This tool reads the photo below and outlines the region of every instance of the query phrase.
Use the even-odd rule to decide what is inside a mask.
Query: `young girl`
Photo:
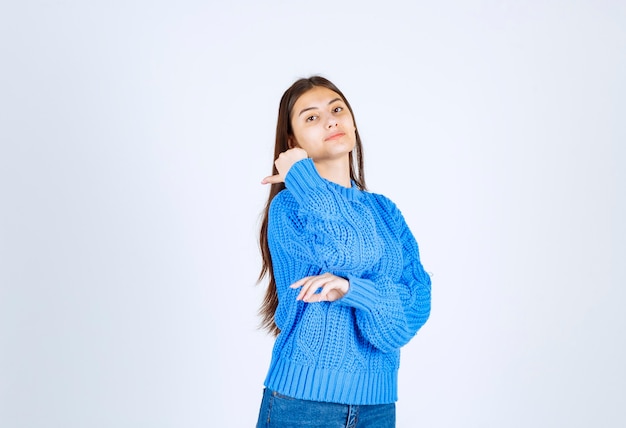
[[[277,336],[260,409],[257,427],[394,427],[400,348],[410,340],[429,317],[431,281],[420,262],[418,246],[397,207],[384,196],[366,191],[363,171],[362,146],[350,104],[340,90],[325,78],[314,76],[296,81],[283,95],[279,107],[273,173],[261,182],[271,186],[261,228],[260,239],[263,261],[261,277],[269,276],[269,284],[261,310],[263,325]]]

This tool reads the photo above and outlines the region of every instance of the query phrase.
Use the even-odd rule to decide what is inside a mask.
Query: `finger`
[[[334,288],[332,284],[330,283],[328,284],[326,284],[321,290],[319,294],[320,300],[325,299],[323,300],[327,300],[329,294],[333,289]]]
[[[273,176],[268,176],[264,178],[261,182],[261,184],[274,184],[279,183],[284,181],[280,175],[271,175]]]
[[[296,299],[299,300],[303,300],[308,301],[311,295],[313,295],[321,285],[317,277],[310,277],[301,287],[300,291]]]
[[[320,293],[322,297],[322,300],[331,302],[339,299],[343,297],[349,290],[349,281],[343,278],[337,277],[333,277],[333,279],[326,284],[325,284]]]
[[[314,303],[326,301],[330,302],[338,299],[340,295],[336,290],[330,290],[324,294],[323,290],[327,290],[325,286],[320,293],[316,293],[307,298],[302,300],[308,303]]]
[[[311,301],[315,301],[315,296],[318,292],[319,289],[321,294],[325,287],[329,286],[330,279],[327,277],[316,277],[309,282],[301,291],[302,298],[301,299],[308,302]]]
[[[310,277],[305,277],[297,281],[290,285],[291,286],[289,287],[294,289],[302,286],[310,279],[314,277],[308,276]]]
[[[290,288],[295,289],[301,287],[300,292],[296,298],[298,300],[303,300],[306,295],[308,299],[315,294],[319,288],[324,287],[325,284],[332,280],[337,278],[335,276],[329,273],[324,273],[324,274],[305,277],[297,281],[290,285]]]
[[[305,294],[306,294],[310,287],[314,286],[314,281],[318,276],[308,276],[310,277],[305,277],[297,281],[290,285],[290,288],[294,289],[301,288],[301,289],[297,296],[296,295],[296,300],[302,300]]]
[[[338,283],[332,282],[328,282],[330,283],[325,284],[319,294],[320,294],[321,300],[325,300],[332,301],[331,296],[336,294],[337,292],[336,290],[340,289],[340,285]]]
[[[313,297],[316,293],[324,293],[323,296],[325,296],[324,290],[331,285],[331,288],[336,288],[337,286],[332,287],[332,284],[339,278],[329,273],[324,273],[324,274],[307,278],[306,284],[300,292],[299,296],[302,300],[309,301],[316,301]]]
[[[311,281],[306,282],[308,283],[303,284],[297,297],[295,298],[298,300],[302,300],[307,301],[309,296],[310,296],[315,293],[315,291],[320,287],[316,287]]]

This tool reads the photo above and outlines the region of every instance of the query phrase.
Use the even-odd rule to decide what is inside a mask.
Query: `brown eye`
[[[342,111],[343,111],[343,107],[335,107],[333,110],[333,112],[338,113]]]

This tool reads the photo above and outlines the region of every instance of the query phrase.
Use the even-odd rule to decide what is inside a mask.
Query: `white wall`
[[[622,427],[626,422],[625,277],[622,260],[625,256],[626,6],[619,1],[567,1],[312,2],[133,1],[129,2],[29,1],[2,5],[0,24],[0,427],[249,427],[254,425],[273,341],[257,329],[256,312],[263,290],[254,284],[260,264],[256,241],[258,219],[267,191],[258,181],[270,171],[277,106],[281,93],[298,77],[320,72],[341,87],[354,108],[365,147],[369,188],[391,197],[400,206],[420,244],[424,265],[433,275],[433,317],[402,354],[398,427]]]

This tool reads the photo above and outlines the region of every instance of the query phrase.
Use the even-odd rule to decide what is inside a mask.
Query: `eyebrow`
[[[302,115],[305,112],[311,110],[317,109],[317,107],[308,107],[302,110],[301,110],[298,116]],[[339,97],[338,97],[329,101],[327,105],[331,105],[333,103],[337,101],[344,101]]]

